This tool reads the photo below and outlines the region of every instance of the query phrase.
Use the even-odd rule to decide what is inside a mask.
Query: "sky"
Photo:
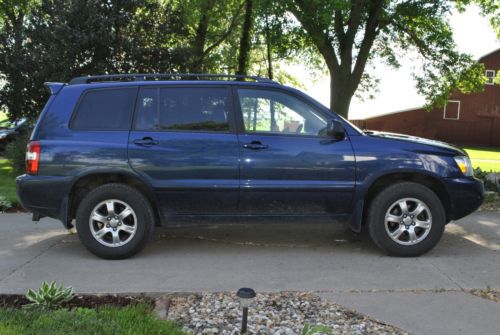
[[[354,97],[350,107],[349,118],[354,119],[378,115],[422,106],[425,99],[417,94],[414,81],[411,75],[414,63],[409,57],[400,61],[402,66],[397,70],[376,62],[373,74],[380,79],[378,91],[375,95],[375,99],[362,101]],[[486,18],[481,16],[479,8],[475,7],[470,7],[463,13],[454,12],[450,19],[455,41],[459,50],[470,54],[474,57],[478,58],[500,47],[500,43],[497,39],[494,32]],[[304,83],[305,87],[304,91],[311,96],[327,106],[329,105],[329,77],[314,81],[306,76]],[[303,74],[309,71],[303,66],[293,66],[291,71],[295,76],[304,78]]]

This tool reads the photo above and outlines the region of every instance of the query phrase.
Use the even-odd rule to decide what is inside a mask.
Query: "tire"
[[[124,184],[113,183],[100,186],[88,193],[79,204],[76,215],[76,226],[79,237],[84,246],[92,253],[102,258],[109,259],[124,259],[132,256],[141,250],[152,236],[155,222],[155,217],[151,205],[146,197],[134,188]]]
[[[439,241],[443,234],[446,222],[445,212],[441,201],[435,193],[424,185],[412,182],[399,182],[384,189],[377,194],[369,206],[367,221],[370,235],[375,244],[389,255],[405,257],[412,257],[421,255],[431,250]]]

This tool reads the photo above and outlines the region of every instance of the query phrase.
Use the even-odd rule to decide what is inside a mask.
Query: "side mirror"
[[[343,140],[345,137],[345,130],[344,126],[341,121],[330,119],[327,123],[327,136],[333,138],[337,140]]]

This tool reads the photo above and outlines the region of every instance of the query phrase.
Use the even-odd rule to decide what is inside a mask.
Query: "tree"
[[[2,107],[7,110],[10,117],[14,115],[21,115],[24,110],[25,101],[29,98],[29,92],[25,89],[29,80],[27,76],[19,73],[19,68],[29,68],[30,64],[27,63],[24,56],[25,50],[24,44],[26,37],[24,26],[26,19],[32,9],[32,1],[26,0],[1,0],[0,5],[0,74],[2,78],[6,82],[0,93],[0,110]]]
[[[185,51],[188,56],[187,65],[187,72],[196,73],[200,73],[207,72],[215,67],[210,65],[211,61],[206,59],[236,31],[239,21],[244,3],[239,0],[227,1],[205,0],[192,0],[190,1],[182,1],[179,5],[184,15],[185,23],[190,29],[195,31]]]
[[[330,107],[340,115],[347,117],[351,99],[362,83],[370,78],[366,70],[367,64],[377,58],[396,68],[400,66],[399,59],[403,56],[413,52],[422,59],[424,66],[420,73],[415,74],[418,91],[427,97],[428,106],[445,104],[451,91],[458,89],[465,93],[481,89],[484,84],[483,68],[469,56],[458,52],[454,42],[451,29],[447,19],[452,9],[459,3],[462,7],[471,1],[405,0],[398,1],[380,0],[292,0],[285,2],[285,8],[291,12],[300,23],[307,34],[310,42],[314,45],[323,58],[330,73]],[[483,6],[485,10],[492,12],[487,7]],[[490,1],[482,0],[484,4]]]
[[[239,51],[238,56],[238,68],[235,74],[243,75],[247,75],[249,63],[249,59],[251,44],[251,37],[253,25],[253,0],[246,0],[245,16],[243,25],[242,26],[242,33],[240,41]]]

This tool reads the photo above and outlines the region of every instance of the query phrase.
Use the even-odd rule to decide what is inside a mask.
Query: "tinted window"
[[[273,133],[281,133],[301,135],[309,135],[322,136],[326,129],[326,121],[324,117],[300,100],[290,95],[275,91],[270,91],[246,89],[239,89],[238,94],[246,132]]]
[[[145,88],[140,91],[137,107],[136,130],[162,130],[229,131],[229,100],[226,88],[187,88],[173,87],[171,88]]]
[[[130,129],[131,118],[136,95],[136,88],[128,88],[126,89],[118,89],[96,90],[86,92],[78,107],[77,113],[72,122],[71,128],[75,129],[98,130],[126,130]]]

